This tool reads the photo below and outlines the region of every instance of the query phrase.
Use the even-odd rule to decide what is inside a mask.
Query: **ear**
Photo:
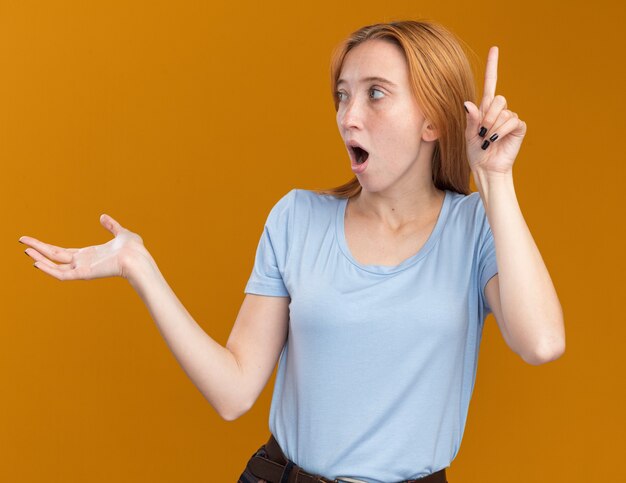
[[[426,120],[423,126],[422,133],[422,140],[428,142],[432,142],[438,139],[439,135],[438,131],[435,127],[430,121]]]

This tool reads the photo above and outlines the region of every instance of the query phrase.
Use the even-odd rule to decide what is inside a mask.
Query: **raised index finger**
[[[483,98],[481,104],[481,109],[484,113],[488,109],[495,96],[495,92],[497,80],[498,50],[498,46],[492,46],[489,51],[486,67]]]

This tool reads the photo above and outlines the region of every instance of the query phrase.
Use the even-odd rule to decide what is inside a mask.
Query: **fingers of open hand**
[[[64,263],[68,263],[71,262],[73,254],[79,251],[75,248],[64,248],[42,242],[34,238],[26,236],[22,236],[19,241],[31,247],[36,251],[48,258],[48,259]],[[30,255],[31,250],[26,249],[26,253]]]
[[[60,280],[80,279],[82,270],[77,269],[76,259],[79,249],[75,248],[65,248],[45,243],[31,237],[24,236],[18,240],[30,247],[25,250],[26,254],[35,260],[34,266],[46,273]],[[61,263],[54,263],[53,260]]]
[[[54,277],[60,280],[68,280],[85,279],[89,271],[88,267],[83,263],[79,262],[81,257],[78,253],[73,255],[68,263],[60,263],[58,264],[53,262],[31,247],[25,252],[35,260],[34,266]]]
[[[59,280],[73,280],[81,278],[78,274],[76,270],[72,270],[70,266],[66,264],[61,264],[57,265],[44,258],[43,258],[34,263],[35,267],[46,273],[51,276]]]

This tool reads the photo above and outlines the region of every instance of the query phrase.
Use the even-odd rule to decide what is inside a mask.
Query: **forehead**
[[[355,84],[371,77],[380,77],[388,79],[397,85],[408,82],[408,66],[401,48],[390,41],[380,39],[366,40],[349,51],[344,59],[339,77],[338,84],[345,83]]]

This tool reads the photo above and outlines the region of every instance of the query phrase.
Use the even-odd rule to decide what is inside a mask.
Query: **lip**
[[[368,151],[361,144],[353,140],[346,142],[346,149],[347,147],[349,154],[350,152],[350,158],[351,160],[354,156],[354,152],[351,148],[360,148],[364,150],[364,151]]]
[[[354,140],[350,140],[345,143],[353,166],[357,165],[353,149],[350,148],[356,147],[360,148],[368,152],[369,154],[369,150],[365,149],[361,144]]]
[[[371,154],[369,151],[364,148],[361,144],[354,140],[351,140],[345,143],[348,151],[351,162],[351,167],[352,171],[356,174],[360,174],[365,170],[368,165]],[[368,152],[368,156],[367,160],[363,163],[359,164],[356,161],[355,154],[352,148],[354,147],[358,147]]]

